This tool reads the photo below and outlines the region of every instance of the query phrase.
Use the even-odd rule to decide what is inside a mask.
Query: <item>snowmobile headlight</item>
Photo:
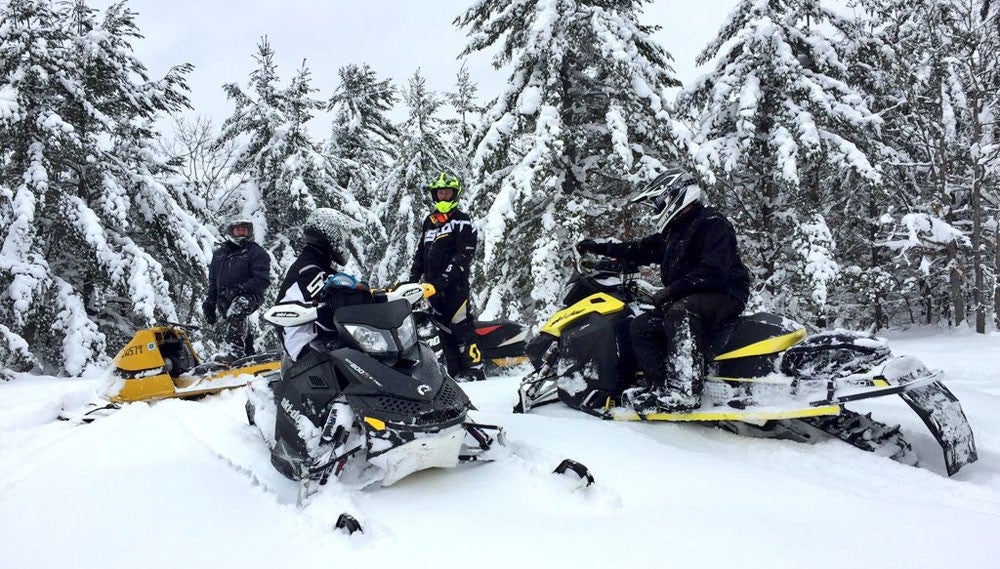
[[[406,317],[401,325],[398,329],[398,336],[402,351],[405,351],[414,345],[417,340],[417,332],[415,323],[412,313]]]
[[[347,331],[364,351],[373,354],[383,354],[395,352],[395,342],[390,332],[358,324],[345,324],[344,327]]]

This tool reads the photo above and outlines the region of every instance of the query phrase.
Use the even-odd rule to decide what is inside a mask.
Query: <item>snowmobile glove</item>
[[[602,243],[598,243],[592,239],[587,238],[577,243],[576,248],[580,254],[589,252],[594,254],[603,255],[607,249]]]
[[[664,287],[659,290],[653,295],[652,300],[653,304],[658,308],[662,308],[666,305],[671,303],[674,299],[674,293],[671,287]]]
[[[217,322],[216,305],[208,301],[202,303],[202,307],[204,314],[205,320],[209,325],[213,325]]]

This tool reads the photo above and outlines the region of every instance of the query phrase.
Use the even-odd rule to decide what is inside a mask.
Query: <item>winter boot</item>
[[[625,389],[622,395],[623,405],[630,407],[639,414],[662,413],[682,413],[698,409],[700,405],[700,397],[694,395],[689,392],[685,393],[659,388],[650,389],[641,387]]]

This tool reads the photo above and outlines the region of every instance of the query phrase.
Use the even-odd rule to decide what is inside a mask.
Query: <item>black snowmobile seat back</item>
[[[175,378],[190,370],[195,367],[196,362],[195,358],[184,339],[180,337],[172,329],[156,335],[157,344],[165,365],[170,376]]]

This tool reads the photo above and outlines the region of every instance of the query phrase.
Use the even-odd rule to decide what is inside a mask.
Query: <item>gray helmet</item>
[[[330,259],[341,265],[347,263],[343,252],[339,218],[340,214],[335,210],[330,208],[317,208],[309,216],[303,226],[303,231],[306,243],[329,255]]]
[[[682,168],[670,168],[656,177],[642,190],[631,199],[629,203],[645,203],[653,209],[653,217],[658,231],[663,231],[671,221],[675,219],[679,212],[689,205],[702,199],[702,192],[695,177]]]
[[[230,221],[226,228],[226,239],[230,242],[240,247],[244,246],[248,243],[253,241],[253,224],[251,220],[244,218],[237,218]]]

